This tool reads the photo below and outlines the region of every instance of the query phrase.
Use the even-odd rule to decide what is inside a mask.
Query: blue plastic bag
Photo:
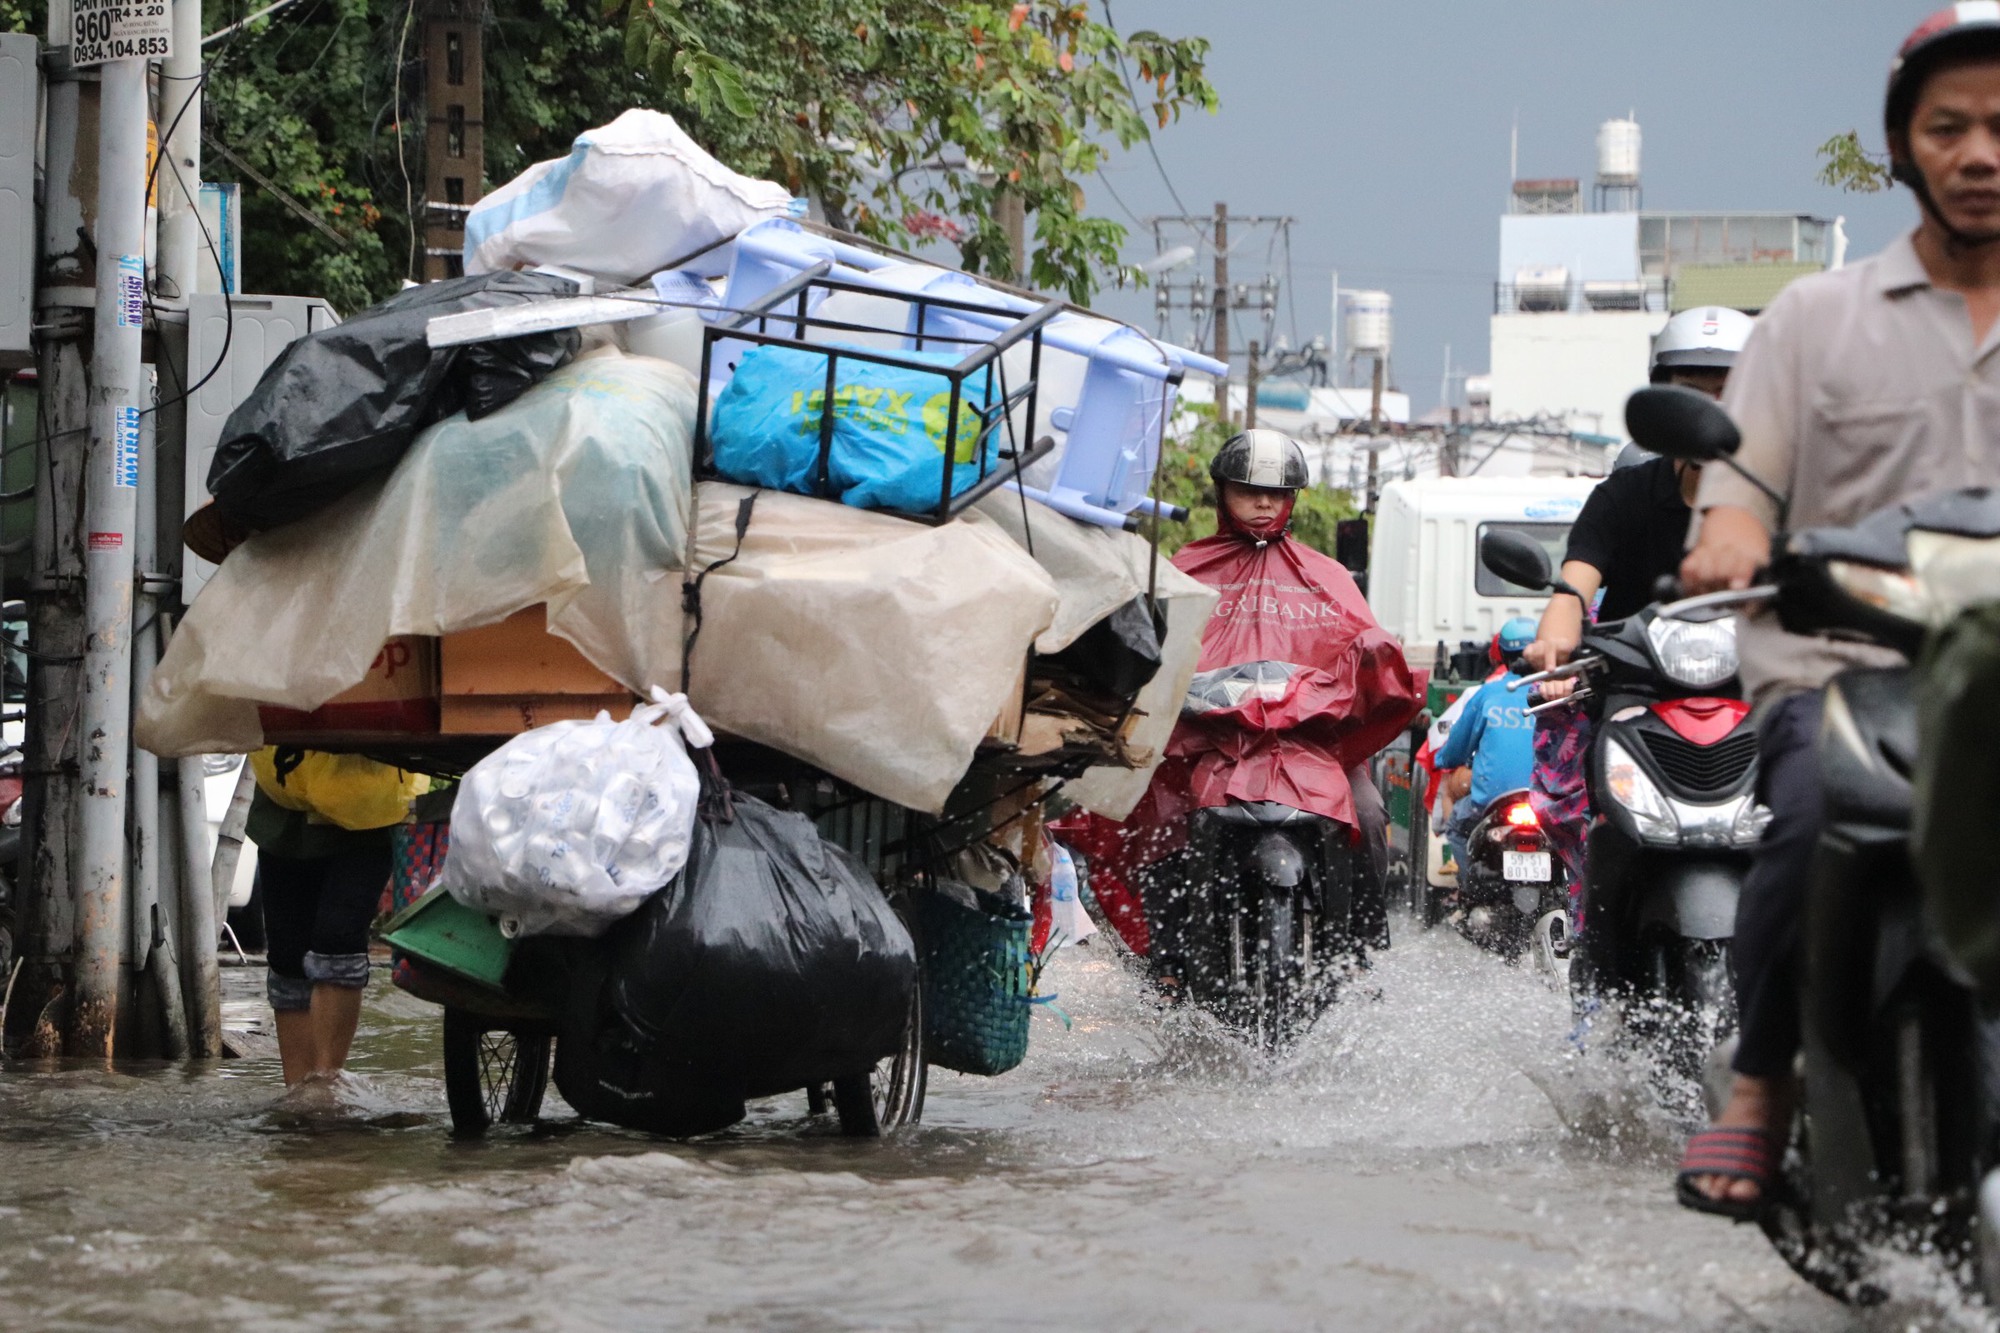
[[[855,507],[931,512],[938,508],[950,409],[950,381],[942,375],[843,357],[838,361],[834,394],[834,430],[825,489],[818,484],[819,443],[827,370],[825,354],[775,346],[756,346],[742,354],[732,378],[715,401],[712,430],[715,468],[732,481],[836,499]],[[951,487],[955,496],[980,480],[979,450],[983,448],[988,472],[996,466],[994,430],[981,431],[984,415],[999,386],[983,372],[966,379],[960,400]],[[952,353],[904,352],[899,355],[948,368],[961,358]]]

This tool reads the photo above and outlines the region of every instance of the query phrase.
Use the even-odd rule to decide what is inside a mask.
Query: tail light
[[[1532,807],[1528,802],[1522,801],[1511,805],[1506,812],[1506,822],[1510,827],[1518,829],[1538,828],[1539,821]]]

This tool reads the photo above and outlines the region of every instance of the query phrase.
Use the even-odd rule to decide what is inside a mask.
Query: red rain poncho
[[[1265,672],[1266,683],[1243,692],[1239,702],[1180,719],[1145,798],[1123,826],[1099,818],[1072,816],[1054,825],[1057,836],[1092,859],[1092,892],[1135,951],[1146,953],[1145,931],[1132,885],[1137,870],[1182,846],[1191,811],[1236,801],[1273,801],[1356,826],[1347,769],[1369,759],[1403,732],[1420,707],[1420,693],[1397,642],[1377,623],[1352,577],[1338,562],[1289,536],[1289,505],[1261,536],[1234,523],[1224,508],[1218,535],[1187,545],[1171,559],[1178,568],[1223,594],[1204,632],[1197,676],[1254,663],[1288,664],[1294,670]]]

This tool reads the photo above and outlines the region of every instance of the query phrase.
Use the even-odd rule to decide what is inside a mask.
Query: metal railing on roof
[[[1653,278],[1625,281],[1563,279],[1534,282],[1494,283],[1494,314],[1635,312],[1667,313],[1672,305],[1672,280]]]

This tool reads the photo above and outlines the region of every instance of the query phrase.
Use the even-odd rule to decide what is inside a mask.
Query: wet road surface
[[[275,1060],[237,1060],[212,1069],[0,1071],[0,1328],[209,1327],[270,1329],[883,1329],[1906,1330],[1990,1328],[1923,1266],[1901,1264],[1890,1305],[1856,1314],[1809,1290],[1784,1268],[1753,1229],[1690,1215],[1672,1204],[1668,1178],[1684,1127],[1659,1110],[1642,1071],[1572,1043],[1565,1001],[1543,980],[1435,931],[1394,948],[1294,1053],[1275,1064],[1250,1055],[1198,1016],[1155,1010],[1123,963],[1100,945],[1064,952],[1045,978],[1075,1027],[1039,1013],[1028,1063],[998,1080],[934,1072],[923,1123],[880,1143],[846,1141],[804,1114],[803,1096],[761,1105],[732,1133],[682,1145],[577,1123],[550,1093],[549,1124],[463,1145],[447,1139],[435,1009],[377,982],[355,1050],[360,1082],[336,1114],[303,1117],[271,1109],[281,1087]],[[237,971],[230,984],[246,994],[262,974]]]

